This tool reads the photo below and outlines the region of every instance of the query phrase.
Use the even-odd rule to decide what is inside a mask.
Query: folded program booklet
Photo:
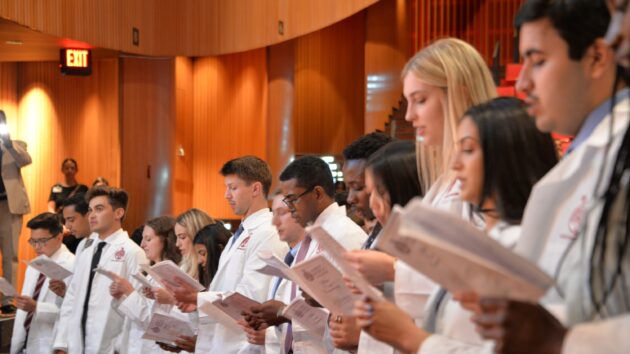
[[[259,252],[257,256],[268,265],[274,268],[288,279],[294,282],[301,289],[312,297],[320,304],[331,311],[338,314],[352,316],[354,303],[361,296],[352,294],[351,290],[347,287],[343,279],[343,275],[332,262],[321,253],[304,261],[290,268],[275,256],[269,252]]]
[[[451,292],[460,291],[473,291],[483,297],[501,297],[524,301],[537,301],[553,283],[553,279],[531,262],[501,245],[483,232],[457,216],[425,205],[418,199],[413,199],[405,208],[395,207],[377,242],[377,247],[398,258]]]
[[[139,267],[148,274],[155,280],[162,284],[167,288],[176,288],[181,286],[180,282],[184,283],[191,288],[193,288],[198,291],[203,291],[205,288],[197,281],[184,272],[173,262],[168,260],[157,263],[153,266],[143,265]]]

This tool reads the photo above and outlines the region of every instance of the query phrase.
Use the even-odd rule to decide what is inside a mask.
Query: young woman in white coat
[[[113,297],[119,300],[118,311],[126,315],[122,334],[119,341],[118,350],[119,354],[134,353],[149,353],[160,352],[158,345],[153,341],[141,339],[150,321],[154,305],[154,300],[150,298],[152,294],[151,289],[145,288],[134,289],[130,282],[123,278],[118,278],[110,285],[110,292]],[[174,231],[175,219],[168,216],[162,216],[147,221],[143,229],[141,246],[145,252],[148,259],[153,264],[166,260],[170,260],[176,263],[180,262],[182,257],[176,246],[176,237]]]
[[[520,222],[533,185],[558,162],[554,143],[549,134],[542,133],[537,130],[533,121],[527,114],[523,102],[515,98],[498,98],[474,107],[467,111],[457,130],[457,147],[450,167],[460,186],[460,196],[483,218],[487,234],[508,248],[513,248],[520,235]],[[404,311],[395,305],[384,301],[374,302],[370,300],[358,302],[355,311],[363,328],[375,337],[392,345],[400,351],[411,353],[476,353],[484,351],[484,343],[475,330],[474,325],[470,320],[471,313],[463,309],[459,303],[451,299],[451,294],[442,288],[433,293],[426,309],[427,316],[422,329],[418,328]]]
[[[473,215],[459,196],[459,184],[452,173],[447,168],[456,146],[455,141],[456,128],[465,111],[473,105],[483,103],[496,96],[496,89],[489,70],[480,54],[470,45],[463,41],[452,38],[446,38],[438,41],[418,52],[406,65],[402,72],[404,94],[408,102],[406,120],[411,122],[417,133],[417,153],[421,185],[426,193],[422,201],[440,209],[450,211],[468,220]],[[357,269],[375,284],[393,280],[395,284],[395,302],[413,317],[419,326],[422,322],[424,306],[435,286],[430,280],[401,262],[396,262],[394,258],[381,252],[362,252],[351,260]],[[371,352],[368,347],[364,353]]]

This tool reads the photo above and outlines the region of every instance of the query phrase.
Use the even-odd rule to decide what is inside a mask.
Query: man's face
[[[544,132],[555,132],[568,135],[575,135],[579,130],[583,121],[591,110],[589,99],[589,83],[588,64],[592,59],[589,50],[581,61],[574,61],[570,59],[568,45],[555,29],[549,19],[545,18],[522,25],[520,32],[520,52],[524,59],[523,67],[517,82],[517,89],[527,95],[526,101],[529,114],[535,117],[537,128]]]
[[[275,196],[272,202],[271,208],[273,213],[272,224],[276,227],[281,241],[291,244],[299,240],[304,233],[304,229],[292,216],[288,206],[283,201],[284,195],[280,194]]]
[[[31,237],[29,242],[33,247],[35,251],[38,256],[43,254],[50,257],[58,250],[62,242],[62,232],[55,236],[51,234],[48,230],[44,229],[35,229],[31,231]]]
[[[365,188],[365,178],[364,173],[366,160],[361,159],[355,160],[347,160],[342,167],[344,181],[348,188],[348,193],[347,202],[354,210],[357,215],[362,218],[368,220],[374,219],[374,215],[369,206],[369,195]]]
[[[309,191],[302,187],[297,186],[297,180],[293,178],[286,181],[281,181],[280,185],[284,199],[283,199],[287,205],[290,211],[292,216],[302,227],[306,227],[310,223],[315,221],[317,217],[317,199],[313,196],[315,192],[313,190]]]
[[[89,212],[88,217],[91,231],[100,234],[110,232],[116,221],[121,220],[124,213],[121,208],[114,210],[111,204],[110,204],[107,196],[98,196],[91,199],[89,203]]]
[[[236,175],[228,175],[224,177],[224,183],[226,187],[225,196],[226,199],[236,215],[245,215],[248,211],[252,203],[254,192],[254,183],[248,185],[246,181],[243,180]]]
[[[89,213],[84,216],[77,212],[74,205],[70,205],[63,208],[63,215],[65,222],[65,226],[68,231],[77,238],[81,238],[86,237],[90,234],[90,227],[88,219]]]

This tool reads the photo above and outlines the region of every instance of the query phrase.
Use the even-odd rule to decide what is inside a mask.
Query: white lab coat
[[[114,301],[109,292],[111,280],[98,272],[94,275],[86,325],[86,346],[84,351],[83,344],[83,334],[81,328],[81,321],[83,309],[83,303],[87,293],[87,286],[92,258],[96,250],[96,245],[100,242],[106,242],[107,246],[103,249],[101,258],[98,266],[129,279],[135,288],[141,285],[130,276],[140,271],[139,264],[148,264],[144,251],[130,239],[125,231],[119,229],[103,241],[97,240],[83,250],[76,259],[75,273],[66,294],[62,308],[60,320],[54,343],[54,349],[65,350],[68,354],[91,353],[113,353],[116,340],[120,334],[123,326],[123,316],[112,307]]]
[[[469,320],[473,314],[469,311],[462,308],[459,302],[452,300],[450,293],[446,293],[442,301],[438,304],[437,299],[440,289],[436,288],[432,294],[426,307],[428,313],[437,310],[434,323],[435,333],[429,336],[423,343],[418,351],[419,354],[464,353],[468,354],[477,353],[492,353],[493,343],[489,341],[485,341],[476,333],[474,324]],[[499,242],[507,248],[513,248],[516,244],[521,234],[521,227],[517,225],[510,226],[504,223],[499,223],[489,232],[489,236]]]
[[[50,279],[46,277],[40,291],[34,316],[31,323],[26,351],[26,353],[31,354],[50,353],[52,346],[54,329],[63,299],[58,296],[48,289]],[[24,324],[28,312],[21,310],[17,310],[12,335],[10,352],[13,354],[19,353],[23,347],[26,335]],[[68,270],[72,271],[74,267],[75,257],[67,248],[63,243],[60,247],[50,258],[55,262]],[[40,272],[31,267],[27,267],[21,294],[25,296],[32,296],[35,289]],[[66,286],[70,281],[71,277],[65,278]]]
[[[425,305],[429,297],[437,287],[435,283],[403,262],[397,261],[395,265],[395,300],[396,304],[413,318],[418,326],[422,326]],[[481,228],[483,227],[483,223],[476,219],[471,220],[471,215],[470,209],[467,203],[463,202],[459,194],[460,186],[458,181],[447,182],[443,177],[438,179],[423,198],[423,202],[428,204],[438,209],[450,212],[472,222]]]
[[[233,246],[234,238],[232,237],[220,257],[218,269],[207,292],[198,293],[198,308],[207,302],[211,302],[218,298],[219,294],[233,291],[260,302],[264,302],[267,298],[272,278],[256,271],[266,264],[258,257],[258,253],[263,250],[270,251],[282,259],[289,249],[285,243],[280,241],[276,230],[271,223],[272,213],[266,208],[256,212],[242,221],[244,231]],[[199,331],[196,346],[196,353],[237,353],[242,349],[247,347],[247,340],[244,332],[232,330],[221,325],[215,320],[200,312],[199,325]]]
[[[556,282],[564,294],[564,299],[555,287],[549,290],[541,302],[568,326],[580,325],[571,331],[564,343],[564,353],[580,353],[589,351],[601,353],[627,353],[630,329],[630,316],[626,315],[599,323],[584,324],[598,319],[593,313],[588,290],[589,261],[596,229],[603,205],[600,199],[592,201],[599,173],[603,171],[601,183],[596,195],[600,195],[607,186],[620,144],[627,127],[630,110],[630,101],[626,98],[619,101],[615,107],[615,123],[613,129],[613,141],[608,155],[604,156],[609,136],[610,114],[597,126],[589,138],[563,159],[534,187],[523,220],[523,235],[515,250],[536,263],[551,276],[558,274]],[[583,220],[587,221],[585,233],[578,235]],[[558,262],[569,246],[571,246],[563,263]]]

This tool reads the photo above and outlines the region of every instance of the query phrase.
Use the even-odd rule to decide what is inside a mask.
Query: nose
[[[413,112],[411,108],[411,102],[407,101],[407,105],[404,119],[408,122],[412,122],[415,118],[415,114]]]
[[[516,90],[523,93],[528,94],[531,92],[532,84],[531,80],[530,75],[529,65],[525,64],[522,68],[518,76],[516,84]]]
[[[450,168],[455,171],[458,171],[462,169],[462,165],[459,152],[456,152],[451,161]]]

